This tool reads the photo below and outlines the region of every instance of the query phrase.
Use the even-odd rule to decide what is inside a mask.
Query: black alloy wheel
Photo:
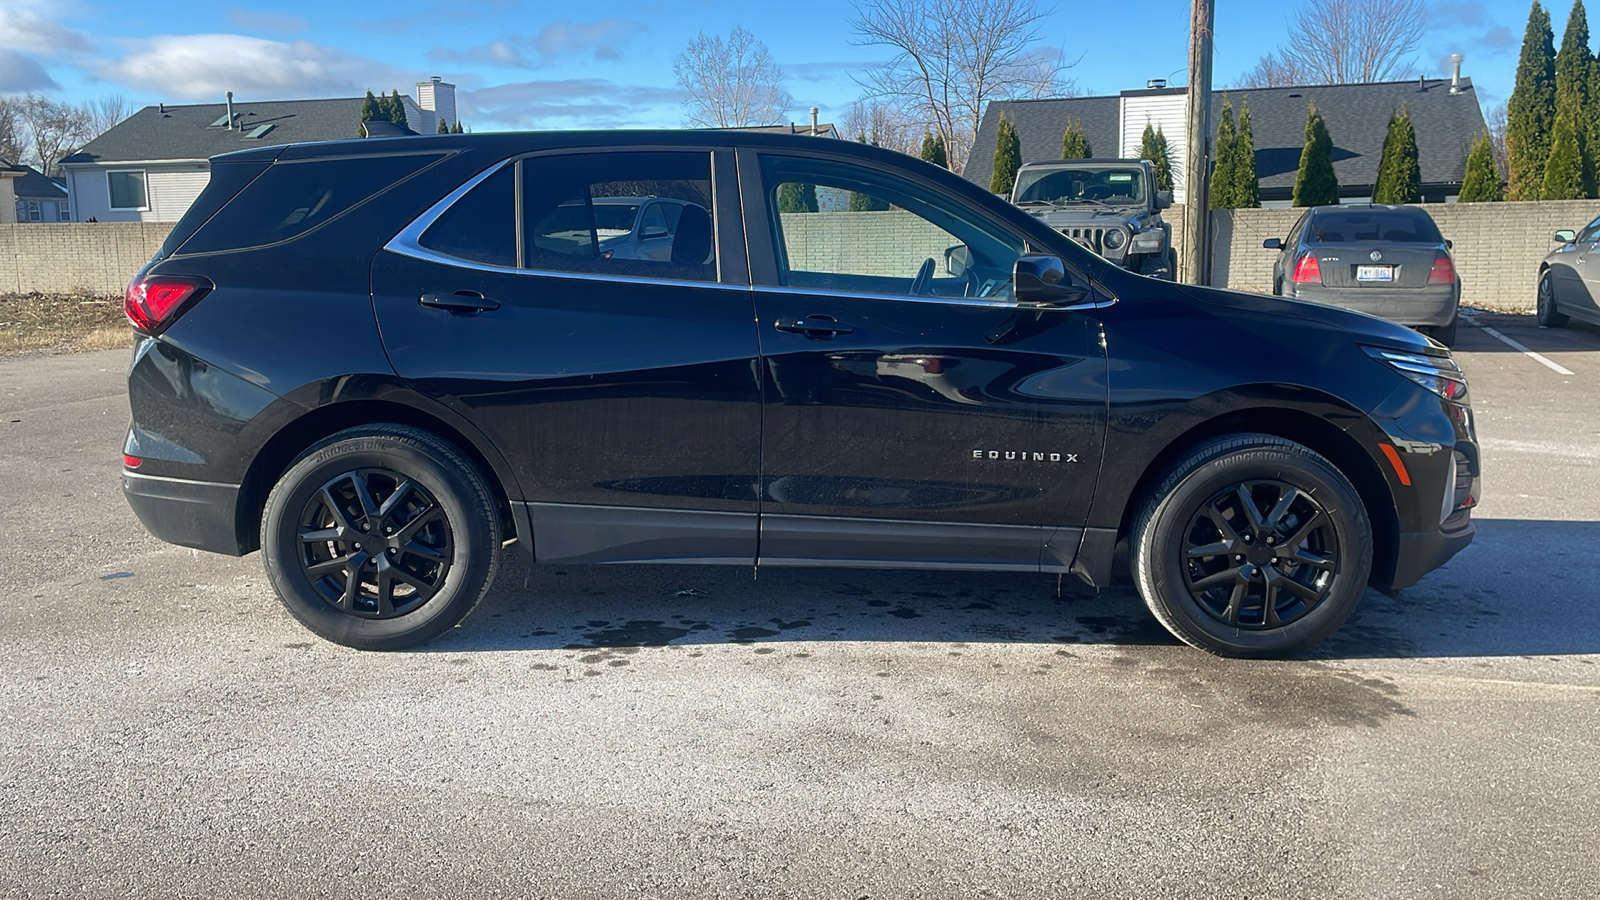
[[[1536,304],[1536,323],[1544,327],[1564,327],[1570,320],[1568,316],[1559,312],[1557,304],[1552,270],[1546,269],[1540,276],[1537,287]]]
[[[1129,533],[1130,560],[1137,588],[1152,614],[1181,641],[1219,655],[1239,657],[1277,656],[1317,643],[1343,623],[1359,603],[1373,564],[1372,528],[1360,496],[1345,475],[1325,457],[1300,444],[1268,434],[1238,434],[1215,438],[1194,448],[1172,466],[1135,515]]]
[[[393,651],[425,642],[456,626],[486,594],[498,565],[502,519],[487,478],[457,448],[433,434],[406,426],[379,424],[344,430],[311,447],[285,472],[268,496],[261,525],[261,546],[268,576],[285,607],[306,627],[329,641],[360,649]]]
[[[1332,519],[1312,496],[1283,481],[1267,480],[1232,484],[1205,503],[1192,517],[1186,533],[1185,580],[1188,593],[1201,610],[1226,626],[1247,629],[1277,628],[1303,617],[1324,601],[1339,567],[1338,542]]]
[[[436,595],[445,582],[454,552],[450,522],[437,501],[414,480],[387,470],[370,468],[343,473],[328,481],[307,503],[300,519],[301,568],[307,579],[332,607],[342,612],[371,618],[386,618],[408,614]]]

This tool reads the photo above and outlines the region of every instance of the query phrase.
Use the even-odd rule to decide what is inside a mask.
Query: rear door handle
[[[830,339],[837,335],[852,333],[855,329],[851,326],[839,322],[832,316],[814,314],[803,319],[785,320],[780,319],[774,322],[774,328],[781,332],[802,334],[813,339]]]
[[[481,293],[474,291],[458,291],[448,295],[432,294],[422,294],[418,302],[423,306],[442,309],[459,314],[475,314],[480,312],[497,310],[501,304],[496,300],[485,298]]]

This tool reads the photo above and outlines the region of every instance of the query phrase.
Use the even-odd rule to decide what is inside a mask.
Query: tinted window
[[[707,281],[715,281],[714,234],[711,214],[710,157],[708,153],[666,152],[658,153],[602,153],[523,160],[523,212],[526,266],[531,269]],[[677,230],[670,238],[642,239],[634,224],[651,198],[668,198],[683,201]]]
[[[292,239],[328,222],[387,187],[410,176],[441,157],[437,154],[332,159],[274,163],[210,220],[182,249],[187,253],[261,246]]]
[[[507,267],[515,267],[514,170],[509,164],[487,178],[449,207],[420,238],[419,245],[436,252],[469,261]]]
[[[1145,177],[1143,168],[1109,167],[1105,168],[1078,168],[1052,171],[1047,169],[1024,170],[1018,177],[1016,201],[1019,205],[1031,202],[1049,203],[1061,205],[1100,203],[1110,205],[1142,205],[1145,200]]]
[[[1577,237],[1575,243],[1586,243],[1593,242],[1600,239],[1600,219],[1596,219],[1583,229],[1583,230]]]
[[[1337,210],[1318,213],[1311,222],[1311,241],[1323,243],[1380,242],[1440,244],[1442,238],[1431,218],[1418,210],[1375,210]]]
[[[763,157],[765,188],[778,255],[780,283],[786,286],[876,294],[987,298],[1009,297],[1013,266],[1023,252],[1023,240],[947,197],[875,170],[842,163],[783,157]]]

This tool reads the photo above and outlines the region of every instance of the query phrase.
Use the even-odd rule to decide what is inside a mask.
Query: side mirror
[[[1447,250],[1453,249],[1453,241],[1449,239],[1445,239],[1444,244]]]
[[[669,233],[668,229],[662,226],[656,225],[643,227],[640,231],[640,239],[653,239],[667,237]]]
[[[963,277],[972,263],[972,252],[965,244],[948,247],[944,252],[945,268],[949,275],[956,277]]]
[[[1575,230],[1567,229],[1562,229],[1554,232],[1552,236],[1553,241],[1560,243],[1566,244],[1575,242],[1576,236]]]
[[[1263,241],[1262,246],[1264,249],[1281,250],[1283,246],[1282,240],[1277,238],[1270,238]]]
[[[1169,190],[1158,190],[1156,193],[1156,204],[1158,209],[1163,209],[1170,208],[1173,204],[1173,192]]]
[[[1056,256],[1023,256],[1016,261],[1013,272],[1013,281],[1015,296],[1018,303],[1027,303],[1053,307],[1067,306],[1081,302],[1088,298],[1089,292],[1087,288],[1072,285],[1067,279],[1063,262]]]

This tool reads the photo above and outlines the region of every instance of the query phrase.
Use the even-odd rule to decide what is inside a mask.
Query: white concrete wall
[[[99,222],[177,222],[209,182],[209,167],[206,162],[150,165],[133,165],[111,164],[89,167],[75,167],[68,171],[68,189],[73,201],[73,212],[77,221],[86,222],[91,216]],[[147,208],[140,210],[111,210],[107,172],[139,169],[146,173]]]

